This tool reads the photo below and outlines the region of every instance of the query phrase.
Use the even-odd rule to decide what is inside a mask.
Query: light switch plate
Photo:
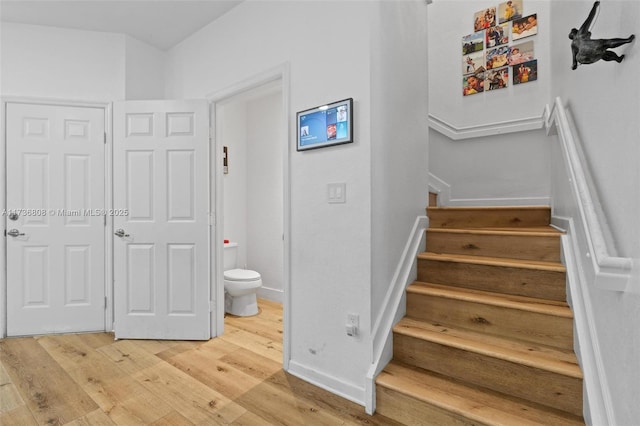
[[[346,183],[329,183],[327,186],[327,199],[328,203],[346,203]]]

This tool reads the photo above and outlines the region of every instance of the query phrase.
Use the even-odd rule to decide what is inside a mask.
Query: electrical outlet
[[[357,314],[348,314],[347,317],[347,322],[345,326],[347,335],[353,337],[357,336],[359,333],[359,315]]]
[[[356,327],[359,327],[359,315],[357,314],[348,314],[347,317],[347,323]]]

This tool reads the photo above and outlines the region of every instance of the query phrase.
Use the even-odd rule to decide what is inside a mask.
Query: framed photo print
[[[528,41],[526,42],[511,46],[511,49],[508,56],[508,65],[516,65],[525,62],[533,60],[535,58],[534,53],[534,41]]]
[[[520,64],[512,66],[513,80],[513,84],[516,85],[528,83],[537,80],[538,73],[537,64],[537,59],[532,61],[524,62]]]
[[[487,51],[486,58],[486,70],[503,67],[507,65],[508,57],[510,50],[510,46],[503,46]]]
[[[485,81],[486,90],[489,91],[500,89],[508,87],[509,77],[509,67],[505,67],[503,68],[487,71]]]
[[[491,27],[486,30],[486,44],[487,48],[491,48],[496,47],[502,45],[508,44],[509,40],[508,24],[502,24],[500,25]]]
[[[479,72],[484,71],[484,52],[480,51],[468,55],[464,55],[462,59],[462,73],[463,75],[475,73]]]
[[[538,31],[537,22],[537,14],[533,14],[513,21],[512,26],[512,38],[514,41],[520,39],[531,36],[536,35]]]
[[[498,7],[498,22],[503,23],[517,19],[522,18],[523,4],[523,0],[510,0],[503,3],[500,3]]]
[[[496,7],[484,9],[474,14],[474,30],[475,32],[483,30],[496,25]]]
[[[353,98],[348,98],[343,100],[297,112],[296,116],[297,126],[297,151],[302,151],[336,145],[351,143],[353,142]]]
[[[467,35],[462,38],[462,54],[466,55],[478,52],[482,52],[484,48],[484,31],[480,31],[472,34]]]
[[[484,79],[484,72],[475,74],[471,74],[463,77],[463,96],[468,96],[483,92],[485,80]]]

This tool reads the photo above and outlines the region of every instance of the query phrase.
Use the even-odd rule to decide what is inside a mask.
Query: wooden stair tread
[[[526,227],[549,225],[550,221],[550,207],[546,206],[498,206],[494,207],[427,207],[427,215],[430,219],[430,228],[455,228],[484,227],[488,228],[495,227]]]
[[[574,425],[581,425],[585,423],[580,418],[531,403],[527,403],[492,391],[467,385],[448,379],[441,375],[395,361],[391,361],[380,374],[376,380],[377,385],[385,387],[466,418],[489,425],[508,425],[512,424],[525,425],[553,424]]]
[[[489,305],[532,312],[564,318],[573,318],[573,314],[570,308],[565,302],[499,293],[488,292],[484,291],[416,281],[406,288],[407,293],[419,294],[486,304]]]
[[[534,206],[530,205],[528,206],[452,206],[430,207],[427,208],[431,210],[446,211],[476,211],[482,213],[486,213],[492,211],[550,211],[550,206]]]
[[[564,234],[563,232],[551,226],[532,227],[516,227],[512,228],[508,227],[469,228],[427,228],[426,232],[433,233],[458,234],[489,235],[527,236],[532,237],[536,236],[543,237],[558,237]]]
[[[464,330],[438,324],[433,324],[405,317],[394,326],[393,331],[399,334],[487,356],[579,379],[583,379],[583,376],[574,353],[558,349],[520,342],[513,340],[508,340],[472,331]]]
[[[516,268],[542,270],[556,272],[566,272],[565,266],[558,262],[542,261],[506,258],[456,254],[445,254],[426,252],[418,254],[418,259],[427,260],[444,261],[493,266]]]

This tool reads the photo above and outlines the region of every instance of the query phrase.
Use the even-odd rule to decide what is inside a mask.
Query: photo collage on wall
[[[510,82],[515,85],[536,81],[538,76],[537,61],[535,57],[533,40],[520,40],[536,35],[538,31],[537,20],[537,14],[523,15],[523,0],[510,0],[499,4],[497,7],[488,7],[474,14],[473,33],[462,37],[462,52],[463,96],[506,88]]]

